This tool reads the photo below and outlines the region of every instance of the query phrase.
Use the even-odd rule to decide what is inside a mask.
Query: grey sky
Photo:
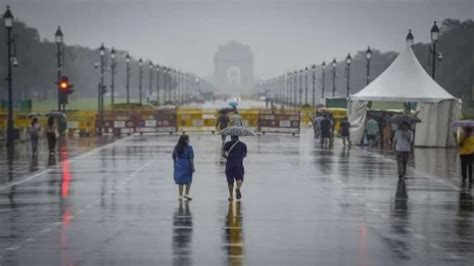
[[[255,56],[256,77],[268,77],[282,73],[292,67],[299,67],[336,58],[341,59],[349,52],[353,53],[370,45],[375,48],[383,50],[398,50],[402,45],[408,29],[412,27],[416,41],[428,41],[430,29],[434,20],[441,20],[445,18],[474,19],[474,0],[323,0],[309,1],[291,0],[281,1],[263,0],[179,1],[69,0],[0,0],[2,11],[6,4],[10,4],[15,16],[31,26],[38,28],[42,38],[52,38],[58,24],[62,26],[66,43],[98,48],[102,40],[106,45],[128,50],[136,57],[142,57],[162,64],[175,66],[202,76],[209,76],[213,71],[213,56],[219,45],[231,40],[236,40],[251,46]]]

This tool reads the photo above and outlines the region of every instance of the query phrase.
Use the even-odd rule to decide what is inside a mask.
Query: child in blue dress
[[[195,172],[194,163],[194,154],[193,149],[191,145],[189,145],[190,140],[188,135],[181,135],[175,148],[172,155],[173,160],[174,164],[174,182],[178,185],[179,193],[178,199],[181,200],[185,199],[189,200],[193,199],[189,196],[189,192],[191,187],[193,173]],[[185,186],[184,193],[183,195],[183,189]]]

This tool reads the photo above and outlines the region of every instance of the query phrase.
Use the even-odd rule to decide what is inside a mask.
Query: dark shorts
[[[225,173],[228,184],[230,185],[234,184],[234,181],[243,181],[244,179],[244,168],[242,167],[226,167]]]

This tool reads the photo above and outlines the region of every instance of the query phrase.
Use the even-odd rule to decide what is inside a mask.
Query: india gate
[[[217,92],[220,93],[240,93],[250,91],[254,84],[254,56],[249,46],[235,41],[232,41],[220,46],[214,57],[214,80]]]

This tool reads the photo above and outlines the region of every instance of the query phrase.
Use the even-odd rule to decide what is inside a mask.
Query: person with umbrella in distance
[[[472,166],[474,154],[474,137],[472,133],[472,128],[467,126],[463,126],[463,131],[458,139],[456,135],[455,136],[457,141],[458,149],[458,153],[460,157],[461,164],[462,184],[465,185],[467,177],[469,176],[469,183],[472,184],[473,180],[473,171]]]
[[[396,132],[393,141],[393,149],[395,149],[397,162],[399,179],[405,178],[408,160],[414,138],[413,132],[409,129],[410,123],[407,121],[403,121]]]
[[[230,121],[228,115],[227,116],[227,111],[226,109],[222,109],[219,111],[219,115],[216,122],[216,129],[219,131],[221,131],[229,126]],[[226,135],[222,134],[221,135],[222,143],[224,144],[226,140]]]
[[[244,127],[238,127],[232,126],[223,130],[221,133],[227,135],[231,135],[231,140],[225,143],[222,151],[222,155],[226,160],[225,172],[228,185],[229,195],[229,201],[233,201],[234,189],[234,182],[235,184],[235,189],[236,199],[240,200],[242,196],[240,189],[244,180],[244,170],[243,161],[247,154],[247,145],[239,140],[239,136],[253,136],[256,134],[251,130]]]

